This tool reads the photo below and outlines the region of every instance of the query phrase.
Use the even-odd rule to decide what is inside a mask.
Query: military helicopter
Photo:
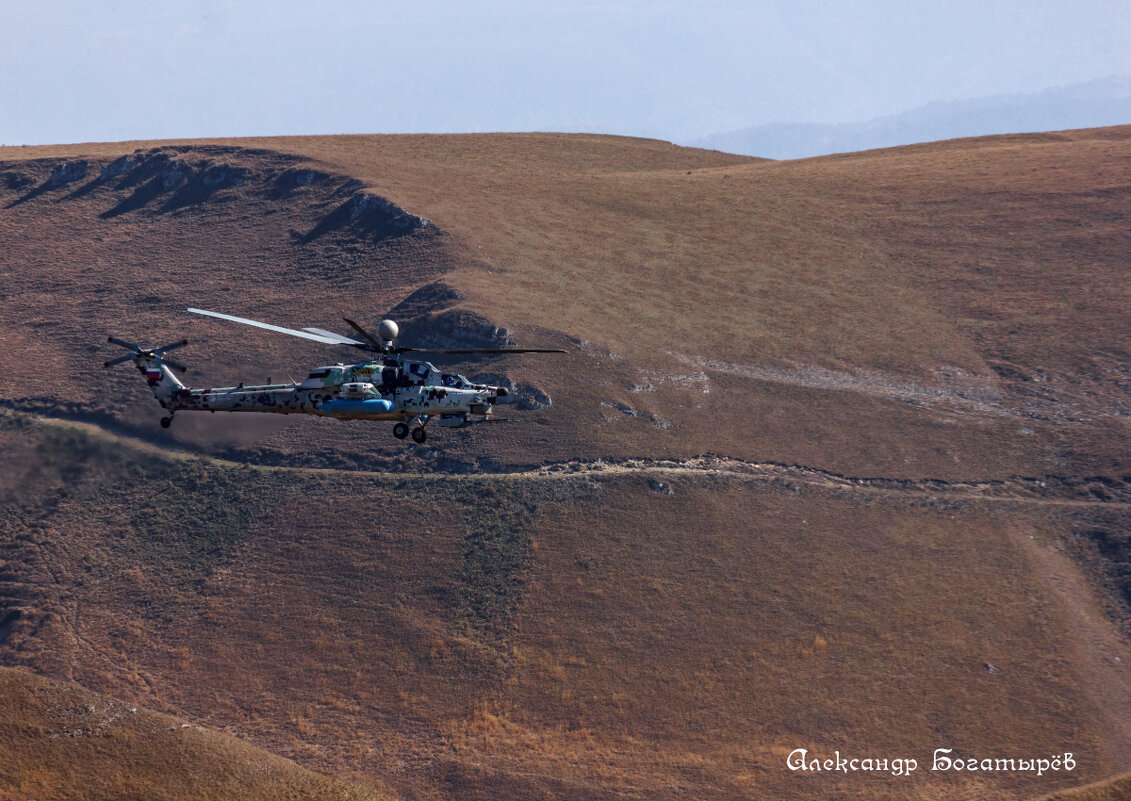
[[[131,360],[143,374],[159,403],[170,413],[160,421],[163,428],[170,427],[175,413],[182,410],[306,414],[346,419],[396,421],[392,433],[398,440],[410,435],[416,444],[427,441],[426,424],[436,416],[441,426],[457,428],[490,421],[495,402],[509,393],[506,387],[476,384],[460,374],[442,372],[429,362],[405,360],[404,354],[468,355],[538,353],[566,353],[559,349],[517,348],[484,348],[450,349],[402,347],[394,344],[400,330],[392,319],[379,322],[376,338],[353,320],[343,318],[359,338],[349,337],[315,327],[297,330],[207,310],[188,307],[188,312],[236,322],[327,344],[353,347],[379,357],[352,364],[338,364],[316,368],[301,382],[200,389],[186,387],[172,371],[186,372],[188,368],[164,355],[189,343],[186,339],[156,348],[148,348],[111,336],[107,340],[132,352],[103,363],[105,368]]]

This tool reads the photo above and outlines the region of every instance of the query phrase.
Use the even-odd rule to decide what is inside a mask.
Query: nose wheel
[[[409,432],[409,426],[403,422],[397,422],[393,429],[393,435],[399,439],[405,439]]]
[[[171,426],[173,419],[171,415],[161,418],[160,423],[161,427],[167,429]]]
[[[411,435],[414,442],[421,444],[425,442],[427,438],[427,433],[423,426],[421,426],[412,430]]]

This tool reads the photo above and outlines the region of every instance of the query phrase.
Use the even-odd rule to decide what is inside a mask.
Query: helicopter
[[[173,372],[187,373],[187,367],[165,356],[168,352],[188,344],[187,338],[158,348],[147,348],[110,335],[107,341],[131,352],[103,363],[106,368],[131,360],[146,379],[159,404],[169,412],[159,423],[169,429],[176,411],[243,412],[314,415],[349,420],[395,421],[393,436],[402,440],[409,436],[419,445],[427,440],[426,424],[436,416],[441,427],[460,428],[497,419],[492,417],[494,403],[508,395],[508,388],[474,383],[462,375],[442,371],[430,362],[407,360],[404,354],[469,355],[540,353],[566,353],[560,349],[522,348],[477,348],[459,349],[417,348],[394,345],[400,329],[392,319],[380,320],[375,337],[350,318],[343,318],[356,334],[348,337],[319,328],[292,329],[222,313],[189,307],[188,312],[235,322],[330,345],[352,347],[377,356],[354,364],[340,363],[313,369],[302,382],[218,388],[189,388]]]

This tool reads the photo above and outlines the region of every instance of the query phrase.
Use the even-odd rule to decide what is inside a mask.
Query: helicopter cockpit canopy
[[[304,389],[315,389],[325,387],[337,386],[344,383],[345,378],[344,373],[345,369],[343,365],[322,367],[312,370],[299,386]]]
[[[442,373],[440,377],[442,386],[454,389],[473,389],[477,386],[471,382],[465,377],[459,374]]]

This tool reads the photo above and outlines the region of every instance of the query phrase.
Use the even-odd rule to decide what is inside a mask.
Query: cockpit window
[[[449,374],[445,373],[441,375],[441,382],[445,387],[452,388],[469,388],[473,386],[467,378],[458,374]]]
[[[308,378],[313,379],[317,379],[324,378],[329,376],[330,372],[329,368],[326,368],[313,371],[309,374]]]

